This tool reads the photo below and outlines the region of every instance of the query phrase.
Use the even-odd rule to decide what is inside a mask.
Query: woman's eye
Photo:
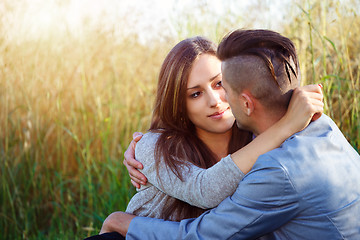
[[[202,93],[200,92],[196,92],[192,94],[189,96],[192,98],[196,98]]]
[[[216,85],[216,87],[222,87],[222,81],[218,81]]]

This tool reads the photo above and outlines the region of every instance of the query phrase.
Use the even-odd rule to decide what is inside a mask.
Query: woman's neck
[[[201,129],[197,129],[197,135],[213,153],[217,156],[217,160],[220,161],[220,159],[228,155],[228,148],[229,144],[232,134],[232,129],[224,133],[214,133],[205,131]]]

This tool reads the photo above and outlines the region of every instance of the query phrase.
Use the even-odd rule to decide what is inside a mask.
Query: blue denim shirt
[[[217,207],[203,214],[195,219],[187,219],[180,222],[172,222],[149,218],[137,217],[131,221],[126,239],[262,239],[360,239],[360,156],[351,146],[331,119],[324,115],[320,119],[312,123],[303,131],[294,135],[288,139],[278,148],[259,157],[252,169],[241,181],[235,193],[226,199]]]

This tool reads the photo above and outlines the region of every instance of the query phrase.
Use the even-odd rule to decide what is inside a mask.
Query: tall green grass
[[[358,0],[351,1],[309,1],[296,5],[301,11],[284,30],[284,34],[293,39],[297,47],[301,65],[303,84],[312,83],[322,83],[324,86],[325,104],[325,113],[333,118],[349,141],[358,152],[360,148],[360,67],[360,59],[359,55],[360,49],[358,42],[360,38],[360,21],[359,12],[356,8],[360,3]]]
[[[98,231],[102,221],[112,210],[124,210],[129,199],[134,194],[134,189],[130,187],[128,175],[122,166],[123,154],[135,130],[146,131],[151,113],[157,70],[166,49],[156,48],[150,49],[132,40],[124,40],[119,43],[105,32],[92,32],[83,39],[57,39],[30,41],[24,41],[19,44],[3,43],[2,50],[3,64],[1,74],[1,114],[0,121],[2,132],[1,136],[0,189],[0,238],[11,239],[36,239],[42,236],[46,238],[52,235],[63,239],[78,234],[83,237]]]
[[[178,36],[166,41],[153,41],[144,46],[134,35],[119,40],[111,31],[89,29],[79,38],[71,34],[50,36],[33,40],[25,38],[9,42],[6,31],[0,29],[0,239],[80,239],[98,232],[105,217],[114,210],[124,210],[128,201],[136,190],[130,186],[128,174],[122,165],[123,154],[134,131],[145,131],[149,125],[156,86],[156,79],[160,65],[169,49],[179,40],[185,37],[201,34],[218,41],[229,29],[243,27],[243,17],[229,16],[213,24],[206,24],[188,16],[183,23],[179,23]],[[309,1],[295,6],[291,15],[284,24],[283,34],[294,40],[299,52],[304,83],[323,83],[326,103],[325,112],[335,120],[351,144],[359,151],[360,145],[359,94],[359,47],[360,22],[355,10],[336,1]]]

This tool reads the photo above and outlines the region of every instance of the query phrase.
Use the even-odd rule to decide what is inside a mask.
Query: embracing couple
[[[160,71],[155,107],[149,132],[134,139],[127,150],[124,163],[127,167],[133,182],[139,189],[130,202],[125,213],[121,212],[112,213],[103,223],[101,234],[87,239],[140,239],[360,239],[360,156],[350,145],[332,120],[322,113],[323,109],[321,86],[311,85],[300,87],[300,70],[295,48],[291,40],[275,32],[267,30],[236,30],[224,37],[218,47],[205,38],[197,37],[184,40],[177,44],[166,57]]]

